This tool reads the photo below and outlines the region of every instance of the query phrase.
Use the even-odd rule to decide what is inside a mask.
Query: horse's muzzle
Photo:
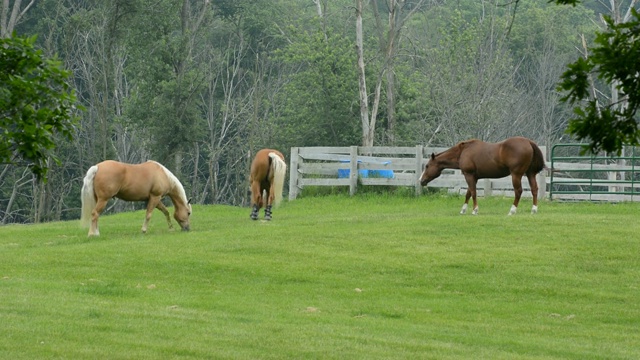
[[[184,226],[186,227],[182,227],[182,231],[190,231],[190,226]]]

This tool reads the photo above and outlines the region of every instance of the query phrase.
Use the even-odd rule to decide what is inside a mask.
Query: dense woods
[[[558,83],[569,62],[588,56],[596,31],[606,28],[602,14],[621,20],[636,1],[586,0],[574,6],[551,5],[547,0],[496,1],[472,0],[176,0],[20,0],[4,2],[1,37],[38,35],[36,45],[48,56],[56,56],[70,72],[79,105],[77,126],[72,140],[60,135],[54,155],[60,162],[49,162],[48,182],[42,182],[23,164],[0,164],[0,223],[25,223],[79,218],[81,180],[89,166],[106,159],[135,163],[153,159],[165,164],[182,181],[193,203],[248,205],[248,170],[251,157],[261,147],[279,148],[287,157],[291,146],[342,146],[366,144],[397,146],[432,145],[448,146],[470,137],[494,142],[513,135],[529,136],[543,146],[571,140],[565,132],[572,108],[559,100]],[[612,98],[615,90],[594,80],[594,90]],[[107,211],[123,211],[140,205],[115,201]]]

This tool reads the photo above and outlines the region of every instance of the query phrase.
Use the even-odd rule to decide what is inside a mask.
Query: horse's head
[[[192,207],[190,203],[191,199],[189,199],[187,203],[183,206],[175,205],[175,210],[174,217],[175,219],[181,227],[183,231],[190,231],[190,216],[192,212]]]
[[[438,177],[439,177],[444,168],[439,162],[436,157],[435,153],[432,153],[429,161],[426,165],[420,179],[421,186],[426,186],[429,182]]]

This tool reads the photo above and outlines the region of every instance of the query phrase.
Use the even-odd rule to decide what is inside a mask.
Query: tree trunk
[[[387,84],[387,94],[386,92],[387,100],[387,136],[388,142],[390,146],[395,146],[395,125],[396,121],[395,110],[395,77],[393,63],[392,61],[388,64],[388,68],[386,72]]]
[[[18,193],[18,190],[25,185],[33,181],[33,178],[20,183],[31,174],[26,167],[21,177],[21,178],[15,181],[10,198],[5,209],[5,213],[2,219],[2,224],[5,224],[10,216],[11,209],[16,198]]]
[[[362,146],[372,146],[373,140],[371,125],[369,121],[369,115],[367,89],[366,84],[365,69],[363,45],[362,9],[363,0],[356,0],[356,39],[357,61],[359,80],[359,90],[360,112],[362,127]]]

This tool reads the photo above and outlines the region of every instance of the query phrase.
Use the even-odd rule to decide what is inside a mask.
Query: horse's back
[[[94,188],[96,193],[107,194],[112,194],[111,196],[105,195],[108,197],[116,196],[115,195],[123,182],[124,182],[126,175],[126,169],[128,164],[126,164],[111,160],[107,160],[96,164],[98,170],[96,173],[94,179]]]
[[[94,180],[94,186],[96,193],[105,198],[116,197],[129,201],[140,201],[147,200],[151,194],[158,195],[162,195],[168,186],[168,182],[161,167],[157,163],[150,161],[139,164],[129,164],[111,160],[107,160],[97,164],[98,171]]]
[[[476,139],[470,140],[460,143],[462,147],[460,158],[460,166],[463,171],[476,174],[478,178],[498,178],[507,176],[513,173],[524,173],[529,169],[534,157],[534,151],[529,139],[522,137],[512,137],[497,143],[484,142]]]

